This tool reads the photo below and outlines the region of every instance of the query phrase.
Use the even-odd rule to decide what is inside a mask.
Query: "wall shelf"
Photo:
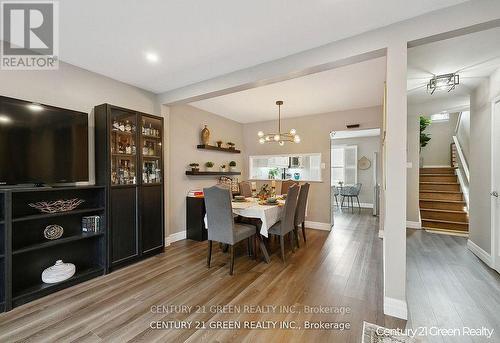
[[[225,148],[216,146],[201,144],[203,145],[197,145],[198,150],[199,149],[206,150],[211,150],[224,152],[231,153],[241,153],[241,151],[236,149]]]
[[[241,172],[227,172],[207,171],[186,171],[186,173],[184,174],[191,176],[226,176],[237,175],[241,175]]]

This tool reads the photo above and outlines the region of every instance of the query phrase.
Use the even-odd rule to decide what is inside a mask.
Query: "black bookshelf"
[[[95,107],[96,180],[98,184],[106,187],[107,206],[105,210],[108,215],[108,243],[107,256],[109,270],[114,270],[153,255],[163,252],[164,248],[164,194],[163,145],[163,118],[108,104],[103,104]]]
[[[0,230],[2,234],[2,245],[0,253],[2,285],[0,298],[3,302],[3,308],[7,310],[103,274],[107,271],[106,248],[106,206],[105,186],[81,186],[79,187],[27,188],[10,189],[0,192]],[[42,283],[41,276],[43,270],[53,265],[58,260],[75,264],[76,274],[69,279],[55,284]],[[71,211],[51,213],[43,213],[29,204],[45,201],[68,200],[77,198],[85,201]],[[100,217],[99,231],[90,233],[82,232],[82,217],[95,214]],[[45,238],[44,229],[49,225],[60,225],[64,231],[60,238],[52,240]]]
[[[6,253],[7,242],[6,221],[6,192],[0,191],[0,312],[7,310],[6,303],[6,289],[8,279],[6,277],[7,262]]]

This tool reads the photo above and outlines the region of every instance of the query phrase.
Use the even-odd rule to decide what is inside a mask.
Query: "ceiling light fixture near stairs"
[[[431,93],[431,96],[437,90],[447,90],[447,92],[454,90],[460,81],[459,75],[456,73],[451,73],[447,74],[439,75],[434,75],[434,77],[430,79],[427,85],[427,91]]]
[[[283,105],[283,101],[279,100],[275,102],[278,107],[278,129],[277,133],[270,133],[266,134],[262,131],[258,131],[259,142],[260,144],[276,142],[282,147],[285,143],[285,142],[289,142],[300,143],[300,138],[295,129],[292,129],[288,132],[281,132],[281,105]]]

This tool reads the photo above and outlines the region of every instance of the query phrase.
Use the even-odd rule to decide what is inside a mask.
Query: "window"
[[[346,185],[349,185],[357,183],[357,146],[355,145],[348,146],[342,145],[336,146],[332,144],[331,157],[331,185],[337,185],[341,182]]]
[[[300,181],[321,181],[321,153],[311,153],[307,154],[295,154],[271,155],[249,156],[249,177],[253,180],[264,180],[275,179],[279,180],[286,179],[292,179]]]
[[[432,122],[447,121],[449,120],[449,113],[445,112],[441,112],[443,113],[432,114],[430,118]]]

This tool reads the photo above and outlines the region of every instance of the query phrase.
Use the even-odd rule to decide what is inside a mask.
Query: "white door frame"
[[[491,266],[499,272],[500,272],[500,258],[498,257],[500,250],[500,224],[497,219],[499,214],[497,214],[497,206],[496,202],[500,200],[495,197],[491,196]],[[497,180],[495,172],[495,159],[499,160],[500,148],[495,146],[495,136],[500,135],[500,132],[495,132],[496,123],[500,118],[500,113],[495,113],[495,106],[500,103],[500,96],[493,99],[491,106],[491,182],[491,191],[495,191],[500,192],[500,189],[496,189],[498,180]]]

